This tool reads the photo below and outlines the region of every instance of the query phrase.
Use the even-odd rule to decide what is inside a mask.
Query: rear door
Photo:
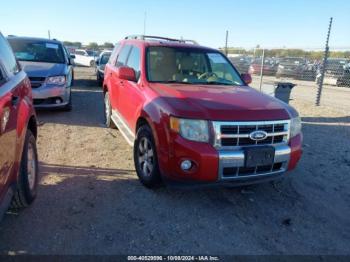
[[[126,66],[126,62],[128,57],[130,53],[131,47],[130,45],[125,45],[123,46],[122,46],[120,51],[118,54],[115,65],[111,67],[110,74],[110,88],[109,93],[110,91],[110,97],[112,108],[118,110],[116,111],[120,111],[120,92],[122,92],[122,86],[121,86],[123,81],[118,77],[117,70],[119,67]]]
[[[6,183],[12,173],[15,164],[17,145],[17,133],[16,129],[17,127],[18,107],[21,97],[21,89],[23,74],[21,78],[19,72],[19,68],[11,49],[4,37],[0,33],[0,113],[0,198],[5,193],[6,187]]]
[[[119,104],[119,108],[120,112],[123,116],[129,127],[133,130],[135,130],[136,120],[139,111],[143,104],[142,93],[138,84],[138,81],[140,77],[141,51],[137,46],[133,46],[131,50],[130,54],[126,63],[127,67],[133,68],[136,74],[137,82],[123,80],[120,85]]]

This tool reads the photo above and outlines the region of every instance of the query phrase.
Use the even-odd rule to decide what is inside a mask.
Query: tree
[[[80,42],[73,42],[73,46],[78,47],[76,48],[81,48],[82,47],[82,43]]]
[[[98,49],[99,46],[98,45],[96,42],[90,42],[87,47],[89,49]]]
[[[107,42],[106,42],[101,46],[104,48],[110,48],[110,49],[114,47],[113,43]]]

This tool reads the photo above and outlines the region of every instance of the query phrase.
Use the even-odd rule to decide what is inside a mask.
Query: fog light
[[[190,170],[192,166],[192,162],[189,160],[185,160],[181,162],[181,169],[185,171],[186,171]]]
[[[60,100],[59,98],[55,100],[56,105],[57,104],[60,104],[61,102],[61,98]]]

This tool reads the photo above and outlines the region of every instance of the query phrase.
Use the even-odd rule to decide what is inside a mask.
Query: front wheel
[[[37,193],[38,180],[39,178],[38,173],[38,158],[37,153],[36,140],[34,136],[29,129],[26,134],[24,146],[22,156],[17,184],[17,189],[11,203],[11,208],[16,209],[20,209],[29,206],[33,202],[36,197]]]
[[[136,139],[134,145],[134,163],[137,174],[140,181],[143,185],[149,188],[153,188],[158,187],[161,183],[161,178],[159,169],[156,149],[152,132],[149,126],[143,125],[138,129]]]

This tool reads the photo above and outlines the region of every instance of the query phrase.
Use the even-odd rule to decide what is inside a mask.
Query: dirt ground
[[[144,188],[138,181],[133,167],[132,150],[117,130],[106,129],[103,124],[103,100],[101,90],[96,84],[93,69],[76,67],[76,79],[73,96],[73,112],[38,112],[41,123],[38,140],[41,174],[41,180],[37,199],[33,205],[19,213],[8,213],[0,224],[0,253],[12,254],[197,254],[350,254],[350,112],[341,108],[324,106],[316,108],[310,101],[307,87],[294,90],[292,104],[299,110],[304,122],[304,155],[297,169],[281,182],[264,184],[242,188],[223,187],[206,189],[186,190],[163,187],[154,191]],[[350,104],[350,91],[327,90],[327,102],[331,95],[337,93]],[[334,97],[334,105],[339,102]]]

